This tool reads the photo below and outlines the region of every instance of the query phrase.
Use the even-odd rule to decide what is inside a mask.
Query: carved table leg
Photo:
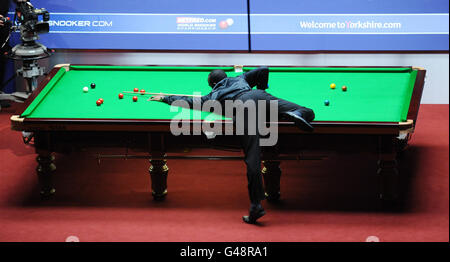
[[[154,200],[164,200],[167,193],[167,180],[169,168],[166,164],[164,149],[164,135],[161,133],[149,133],[148,138],[149,152],[151,156],[150,163],[151,165],[149,169],[151,179],[152,193]]]
[[[263,161],[263,165],[262,174],[263,175],[266,194],[266,197],[268,201],[274,201],[279,199],[281,194],[280,192],[280,188],[281,170],[279,166],[281,162],[279,161]]]
[[[40,186],[40,193],[43,198],[48,198],[55,193],[55,189],[53,186],[52,176],[56,168],[54,162],[54,158],[50,149],[50,134],[46,133],[37,133],[35,136],[35,142],[36,152],[38,155],[36,159],[38,163],[36,170]]]
[[[379,152],[378,169],[377,174],[379,175],[380,183],[380,198],[384,204],[391,206],[397,204],[399,194],[398,190],[399,186],[399,176],[398,167],[396,159],[396,144],[395,137],[389,137],[391,136],[383,137],[379,136],[378,141]]]
[[[167,165],[166,164],[166,160],[150,160],[151,165],[149,169],[150,175],[151,176],[152,194],[155,200],[164,200],[166,195],[167,195],[167,178],[169,169]]]
[[[39,154],[39,155],[36,159],[38,163],[38,165],[36,169],[40,186],[40,193],[43,198],[47,198],[54,194],[55,192],[55,188],[53,187],[52,174],[56,169],[56,167],[53,162],[54,161],[54,157],[50,154]]]

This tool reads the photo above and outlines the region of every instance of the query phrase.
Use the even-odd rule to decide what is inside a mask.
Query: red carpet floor
[[[282,164],[282,202],[275,204],[263,203],[268,212],[259,225],[246,225],[241,220],[241,216],[246,213],[248,202],[244,164],[238,161],[169,161],[169,194],[165,202],[153,202],[150,192],[149,165],[146,160],[134,160],[104,161],[99,167],[90,152],[81,152],[68,155],[57,155],[55,182],[57,193],[53,199],[46,201],[40,200],[35,172],[36,162],[33,148],[23,144],[19,133],[10,130],[9,117],[15,109],[4,109],[0,114],[0,241],[64,241],[70,236],[76,236],[81,241],[307,241],[365,241],[370,236],[376,236],[381,241],[449,241],[449,105],[421,105],[417,127],[408,149],[401,158],[400,166],[406,197],[405,207],[399,212],[380,211],[376,206],[377,179],[375,173],[376,159],[359,159],[355,156],[334,158],[328,160],[303,162],[289,161]],[[349,168],[357,162],[357,168]]]

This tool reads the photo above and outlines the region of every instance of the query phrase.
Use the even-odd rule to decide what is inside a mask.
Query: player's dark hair
[[[209,86],[213,87],[219,82],[227,77],[226,72],[220,69],[216,69],[212,71],[211,72],[208,77],[208,82]]]

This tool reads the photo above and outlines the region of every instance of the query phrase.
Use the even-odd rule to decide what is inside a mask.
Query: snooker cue
[[[201,97],[201,95],[195,95],[179,94],[162,93],[157,93],[145,92],[145,93],[129,91],[124,91],[121,93],[134,94],[145,94],[156,95],[173,96],[171,95],[176,96],[184,96],[197,97]]]

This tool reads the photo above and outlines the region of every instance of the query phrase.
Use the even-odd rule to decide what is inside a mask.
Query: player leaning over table
[[[278,113],[280,117],[292,121],[301,129],[309,132],[313,131],[313,127],[309,124],[315,117],[313,110],[282,99],[277,98],[265,91],[268,87],[269,68],[265,67],[261,67],[245,73],[237,77],[227,77],[226,73],[222,70],[213,70],[208,77],[208,83],[212,90],[210,94],[200,97],[201,103],[210,100],[214,100],[219,102],[223,105],[226,100],[236,101],[240,100],[244,103],[249,100],[253,100],[257,104],[259,99],[267,102],[274,100],[278,100]],[[265,199],[265,195],[261,172],[261,156],[260,137],[257,131],[255,135],[250,135],[246,131],[242,137],[242,145],[245,156],[245,161],[247,168],[247,174],[249,195],[251,203],[248,216],[244,216],[243,219],[246,223],[255,223],[257,219],[263,216],[265,212],[260,202]],[[151,97],[152,100],[164,102],[170,104],[178,100],[185,100],[193,109],[193,98],[186,96],[158,96]],[[251,122],[257,124],[256,121],[246,121],[246,123]],[[256,86],[258,89],[251,89]]]

